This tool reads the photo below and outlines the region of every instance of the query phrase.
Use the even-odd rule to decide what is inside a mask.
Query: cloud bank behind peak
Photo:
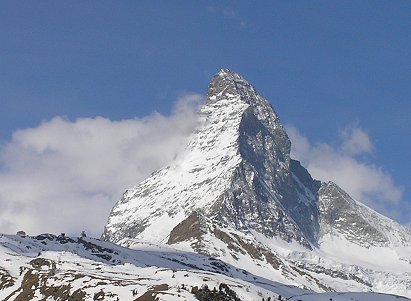
[[[0,232],[9,233],[24,230],[30,234],[49,232],[56,233],[65,232],[74,236],[83,230],[94,236],[100,236],[112,207],[124,191],[148,177],[152,172],[168,164],[186,145],[189,137],[198,124],[198,108],[204,98],[198,94],[185,94],[176,101],[170,115],[166,116],[155,112],[146,117],[115,121],[103,117],[83,118],[71,121],[63,117],[58,116],[42,123],[36,127],[15,131],[10,141],[0,146]],[[359,157],[371,155],[375,150],[371,140],[366,132],[355,124],[340,130],[341,145],[334,147],[325,142],[314,145],[293,126],[288,126],[287,131],[292,142],[292,157],[300,160],[315,178],[325,181],[332,180],[338,184],[356,199],[362,201],[384,214],[406,223],[409,219],[411,208],[402,206],[402,189],[395,184],[391,176],[380,167],[362,161]]]

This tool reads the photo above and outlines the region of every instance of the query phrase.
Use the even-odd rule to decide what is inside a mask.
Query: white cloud
[[[327,143],[311,144],[296,128],[291,126],[287,127],[287,131],[292,143],[292,157],[302,162],[314,178],[324,181],[333,181],[349,193],[352,197],[393,218],[397,218],[404,215],[400,205],[403,193],[402,188],[397,186],[394,182],[390,174],[378,166],[365,162],[359,158],[360,155],[365,156],[371,153],[374,149],[373,145],[367,133],[357,125],[351,125],[340,131],[341,145],[334,147]]]
[[[345,128],[340,131],[340,135],[343,141],[342,142],[341,148],[344,153],[348,155],[356,155],[370,153],[373,151],[374,147],[367,133],[362,129],[357,126],[359,125],[352,125]]]
[[[202,97],[196,94],[190,94],[182,97],[177,101],[170,116],[154,113],[147,117],[116,121],[100,117],[92,118],[82,118],[72,121],[60,117],[56,117],[33,128],[16,131],[10,141],[0,147],[0,232],[9,233],[24,230],[31,234],[46,232],[76,234],[85,229],[91,234],[97,236],[101,234],[111,208],[125,190],[145,179],[153,171],[165,165],[173,159],[187,142],[187,138],[197,124],[197,110]],[[302,161],[315,178],[334,181],[356,198],[365,202],[378,210],[395,217],[402,194],[401,188],[397,187],[388,173],[378,167],[360,161],[357,156],[371,153],[374,148],[367,134],[357,126],[351,126],[341,131],[341,145],[336,148],[324,143],[313,145],[292,126],[287,129],[293,144],[292,156]]]
[[[194,130],[197,120],[196,112],[202,97],[196,94],[188,94],[178,100],[171,115],[166,116],[156,113],[144,118],[115,121],[100,117],[92,118],[82,118],[72,121],[60,117],[56,117],[34,128],[19,130],[14,133],[12,139],[0,148],[0,232],[11,233],[21,229],[34,234],[44,232],[65,232],[75,234],[86,228],[92,235],[99,235],[102,231],[111,208],[125,190],[140,182],[152,172],[171,161],[185,144],[188,136]]]

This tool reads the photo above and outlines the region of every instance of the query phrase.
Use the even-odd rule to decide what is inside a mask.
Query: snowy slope
[[[114,244],[90,238],[78,238],[58,237],[48,234],[33,237],[8,235],[0,235],[0,300],[155,300],[202,300],[206,297],[217,299],[223,297],[227,300],[258,300],[265,299],[278,300],[279,296],[288,300],[335,300],[346,301],[350,300],[373,301],[410,300],[402,297],[369,293],[334,293],[320,294],[275,282],[251,274],[210,257],[197,254],[179,251],[173,248],[128,241],[135,244],[135,249],[124,248]]]
[[[241,119],[241,112],[248,106],[235,96],[231,96],[228,100],[210,105],[202,109],[201,114],[203,120],[202,125],[191,141],[187,149],[172,165],[154,173],[152,177],[125,193],[110,215],[110,221],[106,228],[103,237],[112,241],[118,241],[127,236],[137,237],[155,242],[166,242],[169,230],[173,228],[187,216],[187,212],[200,208],[208,208],[219,196],[222,189],[228,187],[233,170],[240,163],[240,157],[237,151],[236,130],[237,132]],[[218,144],[218,148],[211,147]]]
[[[270,104],[241,75],[222,69],[212,80],[209,86],[206,102],[199,114],[199,126],[193,134],[187,147],[170,165],[156,172],[148,179],[126,192],[112,210],[102,238],[132,248],[138,246],[143,241],[161,245],[168,244],[179,250],[198,253],[217,258],[239,269],[245,269],[263,278],[320,292],[343,291],[373,291],[411,296],[411,235],[410,230],[379,214],[353,199],[333,182],[322,183],[314,179],[299,162],[290,158],[290,141],[284,128]]]

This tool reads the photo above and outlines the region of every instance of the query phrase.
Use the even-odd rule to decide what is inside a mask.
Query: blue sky
[[[270,100],[281,119],[291,130],[297,146],[306,141],[306,148],[295,151],[302,161],[314,169],[320,165],[319,153],[346,166],[350,162],[381,176],[371,184],[378,188],[358,192],[357,196],[381,198],[378,202],[365,202],[403,223],[410,222],[411,202],[410,169],[411,129],[411,1],[234,1],[1,1],[0,6],[0,119],[1,162],[0,206],[8,215],[3,217],[8,223],[0,224],[0,232],[14,231],[18,225],[12,222],[25,203],[25,195],[15,196],[15,206],[7,205],[8,193],[26,187],[21,183],[36,186],[27,179],[43,178],[44,189],[37,188],[29,194],[61,204],[56,199],[57,191],[47,196],[36,190],[50,189],[45,183],[55,176],[50,170],[45,171],[46,154],[61,152],[50,146],[51,133],[69,140],[71,130],[85,124],[98,129],[112,130],[113,125],[121,127],[132,119],[154,137],[157,133],[148,126],[170,122],[178,128],[177,139],[183,139],[193,126],[192,117],[193,104],[204,95],[210,78],[221,68],[227,68],[240,73],[254,85],[260,93]],[[97,187],[91,192],[79,184],[70,188],[57,188],[69,195],[74,191],[87,191],[81,196],[90,195],[98,201],[99,196],[106,199],[100,215],[104,216],[119,196],[111,199],[119,192],[143,179],[150,170],[166,163],[168,155],[158,154],[162,159],[152,158],[153,164],[145,166],[140,173],[138,163],[129,174],[129,182],[116,183],[118,190],[105,191]],[[101,219],[96,223],[84,226],[97,234],[102,223]],[[320,170],[317,175],[329,175],[338,180],[338,170],[328,171]],[[123,163],[109,167],[112,172],[131,165]],[[140,142],[133,145],[141,157],[145,154]],[[172,140],[169,153],[176,152],[178,143]],[[62,166],[56,165],[51,170],[66,172]],[[378,190],[385,182],[390,182],[386,191]],[[354,151],[347,146],[358,138]],[[153,148],[158,148],[160,141],[153,138]],[[37,222],[33,221],[19,225],[30,227]],[[36,143],[37,150],[28,152],[27,145],[33,148]],[[178,118],[184,118],[189,121],[181,124]],[[28,212],[21,220],[32,218]],[[40,165],[26,167],[35,161]],[[94,173],[96,177],[101,173],[97,168]],[[38,208],[43,204],[33,201]],[[355,168],[349,171],[359,174]],[[39,153],[45,161],[39,160]]]

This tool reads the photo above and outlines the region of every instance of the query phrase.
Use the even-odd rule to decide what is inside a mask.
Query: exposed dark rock
[[[79,290],[70,293],[70,284],[64,285],[54,286],[52,285],[48,286],[47,283],[48,275],[39,273],[33,270],[28,270],[25,274],[20,288],[18,291],[14,292],[8,296],[5,300],[9,300],[13,296],[15,296],[13,300],[18,301],[23,301],[32,300],[37,290],[44,296],[44,300],[52,296],[56,300],[79,301],[85,300],[86,295],[83,291]],[[14,295],[18,292],[17,296]]]
[[[157,295],[159,292],[163,292],[168,290],[169,288],[167,284],[160,284],[162,285],[157,285],[152,288],[136,299],[134,300],[139,301],[154,301],[158,300]]]
[[[237,295],[235,291],[230,288],[227,284],[223,283],[221,283],[218,288],[214,287],[215,288],[210,288],[206,285],[205,285],[200,288],[196,286],[192,288],[191,292],[198,300],[203,301],[241,301],[241,300]]]
[[[16,279],[10,275],[7,271],[1,268],[0,269],[0,290],[13,286],[15,283]]]
[[[199,216],[199,213],[194,212],[190,215],[183,221],[173,228],[170,234],[167,244],[173,244],[178,242],[187,241],[194,239],[199,240],[204,233],[201,228]]]

